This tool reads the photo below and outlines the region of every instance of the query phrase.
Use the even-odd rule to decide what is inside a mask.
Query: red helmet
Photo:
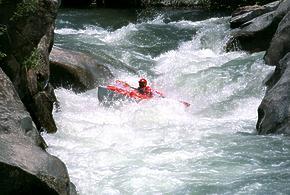
[[[147,84],[147,80],[143,78],[139,80],[139,84],[142,84],[146,86]]]
[[[139,80],[139,87],[141,88],[146,87],[147,83],[146,79],[143,78]]]

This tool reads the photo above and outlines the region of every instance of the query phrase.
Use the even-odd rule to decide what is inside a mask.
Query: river
[[[55,91],[60,105],[59,109],[55,109],[53,114],[59,131],[54,134],[43,134],[48,146],[48,152],[58,157],[65,162],[72,182],[76,185],[79,194],[89,195],[94,194],[255,194],[290,194],[290,143],[288,137],[281,135],[258,136],[255,132],[255,126],[257,119],[257,109],[265,92],[263,81],[268,74],[273,71],[273,67],[265,66],[263,62],[264,52],[250,54],[240,51],[226,53],[223,48],[230,35],[229,21],[230,17],[222,13],[208,13],[201,10],[179,9],[124,10],[104,9],[79,10],[67,9],[59,12],[55,32],[55,45],[61,47],[84,52],[94,56],[99,62],[108,66],[117,78],[136,86],[140,77],[147,78],[150,85],[166,94],[167,98],[138,103],[127,103],[123,106],[105,107],[99,104],[96,89],[77,94],[70,90],[60,88]],[[192,105],[186,109],[179,101],[188,101]],[[138,75],[130,71],[128,67],[138,70]]]

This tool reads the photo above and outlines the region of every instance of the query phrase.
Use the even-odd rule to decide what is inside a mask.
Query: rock
[[[70,194],[69,187],[70,183],[66,167],[58,158],[50,155],[35,145],[25,137],[21,135],[12,133],[10,134],[0,133],[0,184],[1,194],[66,194]]]
[[[1,194],[74,194],[75,190],[71,186],[65,165],[57,158],[47,153],[44,149],[46,144],[39,134],[29,114],[26,110],[17,93],[12,83],[0,67],[0,150],[0,188]]]
[[[246,13],[248,13],[254,11],[254,12],[261,9],[266,10],[268,10],[264,13],[268,12],[273,11],[277,9],[281,1],[280,0],[278,1],[271,2],[269,3],[264,5],[260,5],[244,6],[240,7],[233,11],[231,16],[234,17],[242,15]]]
[[[162,6],[179,7],[191,7],[196,6],[201,4],[202,2],[194,0],[152,0],[141,0],[141,4],[146,7],[153,6]]]
[[[220,1],[214,0],[141,0],[141,4],[146,7],[153,6],[161,6],[180,7],[194,7],[205,8],[209,8],[213,10],[222,9],[231,9],[246,5],[252,5],[256,3],[264,3],[264,4],[274,1],[272,0],[255,1],[249,0],[237,0],[233,1],[227,0],[218,0]]]
[[[51,81],[56,88],[61,86],[67,88],[71,88],[78,92],[83,91],[94,88],[98,85],[104,84],[109,80],[113,78],[111,71],[105,66],[98,63],[95,59],[88,55],[80,52],[72,51],[55,47],[54,47],[50,55]]]
[[[18,0],[16,1],[5,1],[5,3],[1,3],[0,12],[5,14],[5,16],[0,18],[0,23],[4,30],[0,34],[0,52],[5,53],[5,60],[2,59],[0,66],[13,83],[22,101],[29,112],[38,129],[45,129],[49,132],[56,132],[56,127],[51,113],[45,113],[42,111],[50,111],[54,101],[56,100],[54,96],[53,90],[46,90],[45,87],[49,86],[48,80],[50,72],[49,71],[49,63],[48,56],[53,44],[54,22],[57,14],[58,2],[57,0],[43,0],[33,1]],[[40,101],[39,98],[34,97],[46,97],[44,100]],[[41,102],[48,102],[51,104],[38,104]],[[47,118],[47,120],[44,124],[42,118]],[[38,95],[43,93],[47,94],[44,96]],[[51,98],[49,101],[47,101],[47,97]]]
[[[47,127],[44,129],[44,131],[48,131],[49,129],[49,133],[53,133],[56,132],[56,125],[54,122],[53,117],[51,114],[53,110],[53,103],[56,102],[56,98],[52,88],[51,86],[47,87],[47,91],[43,91],[39,93],[36,94],[33,98],[35,104],[31,105],[33,106],[32,109],[35,110],[35,114],[36,114],[35,118],[39,119],[36,121],[40,123],[35,125],[45,128],[43,127]]]
[[[289,97],[290,91],[290,52],[279,62],[279,66],[277,66],[275,72],[270,80],[272,80],[271,84],[268,88],[264,98],[258,109],[258,120],[256,126],[257,131],[259,134],[280,133],[290,134],[290,101]]]
[[[263,6],[256,5],[252,6],[247,6],[239,8],[232,13],[232,17],[230,21],[230,27],[233,28],[237,28],[241,26],[243,24],[261,15],[275,10],[278,6],[280,2],[281,1],[277,1],[270,3]]]
[[[230,19],[234,19],[236,17],[241,17],[241,16],[250,12],[253,12],[258,11],[262,9],[264,9],[264,7],[262,6],[256,5],[252,5],[254,6],[246,6],[240,7],[233,11],[231,15],[232,18]]]
[[[228,52],[234,47],[232,45],[237,41],[241,49],[246,51],[253,52],[263,51],[267,49],[272,38],[277,28],[279,23],[286,14],[290,9],[290,0],[285,0],[281,2],[276,10],[262,15],[250,21],[243,24],[240,30],[236,31],[232,34],[233,38],[228,42],[227,47]]]
[[[241,30],[237,31],[232,34],[233,38],[231,41],[235,40],[237,41],[240,48],[240,49],[245,50],[251,52],[257,52],[266,50],[269,46],[269,44],[273,35],[274,34],[279,22],[278,20],[274,20],[274,12],[270,12],[252,20],[250,24],[245,25]],[[226,47],[230,48],[229,46]]]
[[[76,8],[83,7],[87,7],[91,5],[93,1],[94,0],[61,0],[61,7],[78,7]]]
[[[114,8],[123,8],[140,7],[141,5],[141,0],[124,0],[120,1],[112,0],[96,0],[97,7],[98,6]]]
[[[39,134],[35,127],[29,114],[26,110],[17,93],[13,85],[9,79],[2,70],[0,67],[0,125],[0,133],[18,133],[22,132],[23,135],[27,135],[35,145],[39,146],[43,148],[47,145],[46,144]]]
[[[76,187],[71,181],[70,186],[70,193],[68,194],[73,195],[77,195],[77,192]]]
[[[274,1],[272,0],[262,0],[258,1],[246,0],[237,0],[233,1],[227,0],[218,0],[220,1],[212,0],[124,0],[120,1],[112,0],[61,0],[61,7],[68,7],[85,8],[91,6],[101,7],[120,8],[144,7],[190,7],[205,8],[209,8],[214,10],[221,9],[233,9],[241,6],[248,5],[252,5],[256,3],[261,3],[265,4]]]
[[[286,53],[290,52],[290,13],[289,11],[286,15],[279,24],[279,25],[276,32],[264,57],[265,63],[271,65],[278,65],[279,61]]]

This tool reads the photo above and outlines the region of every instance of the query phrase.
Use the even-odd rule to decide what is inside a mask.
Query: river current
[[[154,88],[166,94],[167,98],[137,103],[126,103],[122,106],[106,107],[100,105],[97,96],[97,89],[77,94],[70,90],[60,88],[55,90],[59,103],[59,108],[54,110],[54,117],[59,131],[54,134],[43,134],[48,146],[48,152],[58,157],[65,162],[72,182],[76,185],[78,193],[86,195],[97,194],[248,194],[290,194],[290,140],[282,135],[259,136],[254,132],[257,119],[257,109],[265,92],[263,81],[274,68],[264,65],[263,58],[264,52],[250,54],[240,51],[226,53],[224,47],[231,31],[229,27],[229,17],[220,13],[210,14],[200,10],[125,10],[92,9],[88,10],[61,10],[58,16],[55,32],[55,46],[84,52],[94,56],[99,62],[108,66],[116,78],[137,86],[139,77],[145,77]],[[179,101],[188,101],[192,105],[186,109]],[[137,70],[137,74],[131,71],[131,69]]]

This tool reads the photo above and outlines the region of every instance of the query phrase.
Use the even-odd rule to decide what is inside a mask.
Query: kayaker
[[[147,85],[147,80],[143,78],[142,77],[139,81],[139,87],[137,89],[138,92],[143,95],[147,95],[147,96],[151,97],[153,96],[152,89],[148,86]]]

